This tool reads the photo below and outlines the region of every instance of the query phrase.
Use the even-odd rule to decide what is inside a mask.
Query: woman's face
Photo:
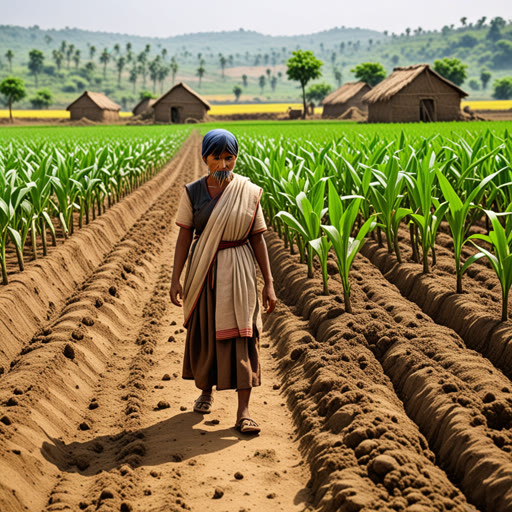
[[[204,158],[203,159],[207,165],[211,174],[217,171],[231,171],[234,169],[237,157],[237,156],[232,154],[227,151],[225,151],[218,156],[211,154]]]
[[[232,180],[234,176],[232,172],[236,162],[237,156],[225,151],[217,156],[211,154],[204,158],[203,159],[207,165],[211,176],[212,176],[219,186],[222,186],[223,184]]]

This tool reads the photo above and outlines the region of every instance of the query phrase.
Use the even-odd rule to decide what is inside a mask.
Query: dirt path
[[[280,383],[266,338],[262,339],[263,386],[254,391],[252,413],[265,428],[259,437],[248,439],[232,429],[236,411],[236,393],[227,391],[216,394],[214,413],[204,417],[192,411],[192,403],[199,393],[192,382],[181,380],[181,365],[185,334],[182,325],[182,310],[172,305],[168,295],[174,248],[178,231],[174,218],[182,185],[202,175],[199,137],[194,134],[162,175],[159,186],[137,210],[129,201],[119,204],[116,212],[101,217],[86,230],[103,238],[117,216],[134,217],[117,243],[102,243],[102,251],[83,233],[80,247],[69,252],[79,268],[71,268],[72,277],[61,276],[58,283],[45,291],[45,279],[52,278],[62,261],[70,267],[65,243],[29,274],[23,275],[0,295],[0,304],[7,304],[26,290],[25,279],[44,290],[34,294],[34,317],[23,321],[23,308],[10,316],[9,343],[4,348],[5,372],[0,377],[0,448],[0,510],[16,511],[99,510],[145,511],[154,510],[266,510],[305,510],[309,497],[309,472],[298,451],[291,419],[279,391]],[[81,265],[81,250],[98,263]],[[55,304],[46,321],[36,313],[47,312],[49,302]]]

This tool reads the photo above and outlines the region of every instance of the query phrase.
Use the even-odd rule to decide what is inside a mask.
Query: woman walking
[[[196,386],[203,391],[194,403],[194,411],[209,414],[213,406],[213,385],[217,390],[236,389],[238,393],[238,407],[235,428],[244,433],[257,433],[262,429],[249,413],[249,402],[252,388],[261,385],[261,372],[259,358],[259,338],[262,326],[257,287],[255,259],[262,271],[264,282],[262,297],[265,311],[270,314],[274,309],[276,302],[267,250],[263,236],[266,226],[260,203],[262,190],[248,179],[233,172],[238,154],[238,141],[228,130],[216,129],[205,134],[202,146],[202,157],[208,168],[209,174],[185,186],[178,210],[176,222],[180,228],[176,246],[170,296],[175,305],[182,306],[179,299],[183,299],[185,325],[187,332],[182,375],[184,379],[194,379]],[[180,276],[188,256],[188,263],[183,288],[180,283]]]

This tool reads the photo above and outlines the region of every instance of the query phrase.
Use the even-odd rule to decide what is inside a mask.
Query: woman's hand
[[[181,300],[182,298],[183,300],[183,291],[181,283],[179,281],[176,283],[172,282],[170,290],[170,298],[172,303],[177,306],[181,307],[182,305],[180,301],[178,299],[178,294]]]
[[[263,305],[266,313],[269,314],[274,310],[276,305],[277,299],[272,282],[264,284],[262,295],[263,301]]]

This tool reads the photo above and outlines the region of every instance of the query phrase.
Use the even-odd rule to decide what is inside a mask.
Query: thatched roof
[[[420,75],[427,71],[440,80],[441,80],[456,90],[462,96],[468,96],[468,94],[453,83],[436,72],[427,64],[419,64],[405,67],[395,67],[391,75],[378,84],[370,91],[364,95],[362,99],[363,103],[369,104],[384,101],[388,101],[396,94],[416,79]]]
[[[180,83],[175,84],[171,89],[157,99],[153,105],[153,108],[162,100],[170,94],[174,90],[179,87],[181,87],[194,96],[203,103],[207,110],[212,109],[209,103],[197,93],[183,82],[178,82]]]
[[[342,104],[348,101],[361,91],[365,86],[369,87],[371,90],[371,86],[363,82],[347,82],[339,88],[325,97],[322,101],[322,105],[329,105]]]
[[[95,103],[100,109],[105,110],[110,110],[117,111],[121,110],[121,107],[107,97],[105,94],[98,92],[85,91],[82,95],[69,105],[66,110],[70,110],[70,108],[82,98],[87,97]]]
[[[136,109],[140,106],[145,102],[147,102],[147,107],[149,108],[153,106],[157,100],[153,98],[144,98],[137,103],[132,110],[133,113],[135,113]]]

